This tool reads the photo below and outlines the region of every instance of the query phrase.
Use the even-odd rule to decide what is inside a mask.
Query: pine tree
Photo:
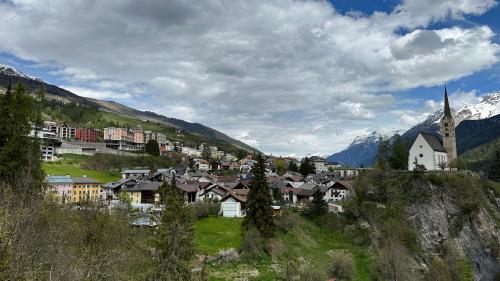
[[[323,198],[323,194],[318,188],[314,194],[313,199],[310,204],[309,209],[309,215],[314,218],[317,218],[325,214],[328,210],[328,206],[326,202],[325,202]]]
[[[386,171],[389,167],[390,149],[390,142],[388,138],[380,136],[379,139],[379,145],[378,152],[376,158],[376,166]]]
[[[15,91],[8,89],[8,93],[1,98],[1,107],[7,111],[2,113],[2,118],[0,121],[0,134],[2,138],[0,149],[0,177],[13,186],[16,181],[19,181],[19,172],[28,173],[32,178],[30,180],[38,183],[42,182],[44,175],[40,161],[40,144],[36,139],[32,139],[28,136],[31,129],[31,125],[30,121],[36,120],[40,115],[33,103],[31,97],[25,93],[23,84],[18,84]],[[41,188],[41,184],[33,184],[33,193]]]
[[[390,165],[392,169],[397,170],[407,170],[408,156],[408,151],[402,138],[397,134],[396,134],[393,142],[391,148],[390,156],[388,160]]]
[[[255,228],[266,238],[274,237],[274,225],[272,209],[272,200],[269,185],[268,185],[265,173],[265,166],[263,157],[258,153],[256,161],[257,161],[252,170],[253,177],[250,183],[250,191],[248,195],[247,206],[247,214],[243,222],[244,229]]]
[[[310,161],[308,157],[306,157],[301,164],[300,169],[300,173],[305,176],[309,175],[307,174],[311,174],[315,173],[315,168],[314,164]]]
[[[169,186],[166,182],[163,187],[165,207],[161,219],[161,223],[159,227],[156,240],[157,260],[157,270],[154,275],[154,280],[191,280],[191,262],[195,256],[194,239],[194,215],[192,209],[184,203],[184,193],[176,186],[175,177]]]
[[[160,154],[159,145],[157,141],[153,139],[150,139],[146,144],[145,149],[146,153],[147,153],[151,155],[159,156]]]
[[[496,152],[495,150],[495,155],[491,164],[490,165],[488,173],[488,178],[494,181],[500,182],[500,152],[498,149]]]
[[[288,170],[294,172],[299,172],[299,170],[296,164],[294,163],[296,162],[290,161],[289,165],[288,166]]]

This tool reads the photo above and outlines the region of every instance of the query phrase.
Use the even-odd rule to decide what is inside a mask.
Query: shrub
[[[197,219],[207,218],[209,216],[217,216],[219,212],[220,208],[220,204],[219,202],[199,201],[194,204],[194,208],[195,214]]]
[[[349,281],[353,279],[354,269],[354,264],[352,256],[350,254],[342,252],[334,252],[332,256],[332,261],[330,266],[328,269],[328,273],[329,277],[334,277],[338,281]]]
[[[236,250],[237,249],[231,248],[230,249],[224,250],[220,250],[217,256],[217,261],[220,263],[228,263],[232,262],[237,261],[240,259],[240,256]]]
[[[277,228],[282,231],[286,233],[292,229],[295,225],[297,222],[297,214],[288,209],[284,208],[281,214],[275,221]]]
[[[256,228],[250,227],[245,232],[245,234],[240,248],[241,252],[244,256],[257,256],[262,254],[264,250],[265,244],[265,240],[263,236],[261,234]]]

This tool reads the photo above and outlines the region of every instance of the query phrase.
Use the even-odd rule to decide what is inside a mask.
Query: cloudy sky
[[[496,0],[358,0],[306,1],[168,0],[116,0],[58,1],[0,0],[0,62],[84,96],[116,101],[136,108],[207,125],[256,147],[264,152],[282,155],[337,152],[349,144],[355,136],[367,134],[374,130],[386,132],[410,127],[441,105],[444,82],[452,94],[452,106],[457,107],[477,101],[480,96],[491,91],[500,90],[500,8]]]

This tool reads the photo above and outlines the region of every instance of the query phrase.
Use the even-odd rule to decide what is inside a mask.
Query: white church
[[[457,158],[455,124],[448,101],[448,96],[446,87],[445,85],[444,106],[444,114],[440,123],[442,138],[442,142],[434,135],[428,133],[420,132],[409,151],[408,170],[414,170],[418,166],[419,169],[426,170],[449,170],[448,162],[449,163]]]

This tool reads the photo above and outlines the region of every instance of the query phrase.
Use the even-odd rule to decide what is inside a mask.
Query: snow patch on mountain
[[[24,78],[31,79],[35,79],[33,78],[32,78],[10,66],[0,64],[0,73],[10,76],[22,77]]]

